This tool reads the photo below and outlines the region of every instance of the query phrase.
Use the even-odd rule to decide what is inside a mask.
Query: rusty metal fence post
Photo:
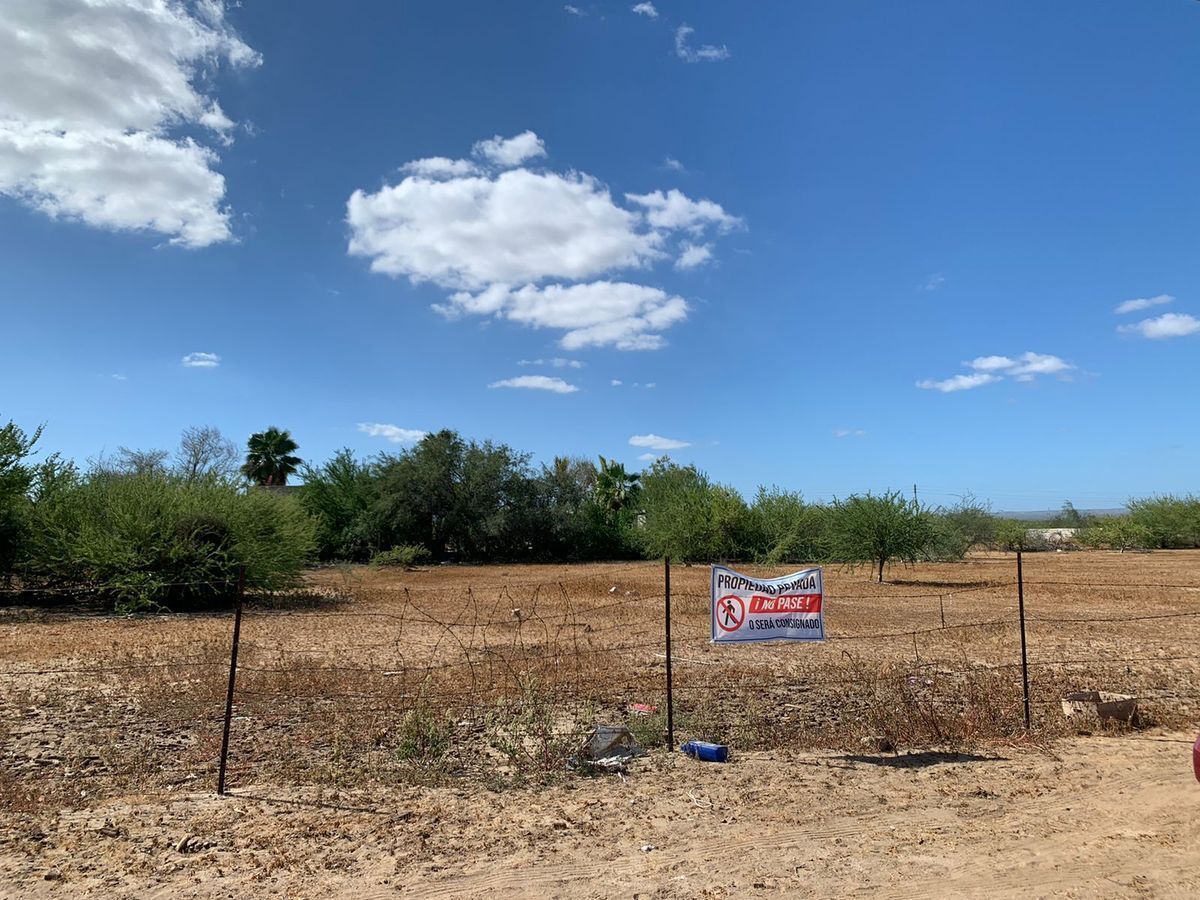
[[[226,792],[226,776],[236,676],[245,583],[245,566],[239,566],[234,621],[231,649],[230,666],[218,776],[217,795],[224,796]]]
[[[1017,576],[1019,615],[1021,646],[1021,663],[1023,687],[1024,722],[1026,731],[1031,729],[1030,697],[1027,652],[1027,642],[1023,582],[1022,552],[1019,548],[1016,552],[1017,562]]]
[[[664,559],[665,622],[666,685],[667,725],[667,742],[670,750],[674,750],[673,684],[672,663],[671,612],[670,556]]]

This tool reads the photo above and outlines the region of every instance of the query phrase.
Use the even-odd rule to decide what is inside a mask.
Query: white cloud
[[[1071,380],[1067,374],[1077,367],[1055,355],[1043,354],[1028,351],[1015,358],[1002,355],[981,356],[962,364],[974,370],[974,374],[962,374],[943,380],[925,379],[916,383],[919,388],[950,392],[970,389],[1001,381],[1010,376],[1020,382],[1031,382],[1041,375],[1056,375],[1062,380]]]
[[[1007,369],[1007,373],[1016,376],[1027,376],[1049,374],[1058,374],[1075,368],[1076,367],[1057,356],[1030,352],[1025,352],[1014,365]]]
[[[849,437],[862,438],[866,436],[866,431],[861,429],[843,429],[835,429],[833,433],[835,437],[840,439]]]
[[[528,285],[515,290],[503,284],[496,284],[476,294],[461,292],[451,295],[447,303],[436,308],[449,317],[467,313],[497,316],[538,328],[553,328],[566,330],[559,342],[565,350],[577,350],[592,346],[612,346],[622,350],[651,350],[660,348],[665,341],[658,332],[687,318],[688,306],[684,300],[655,288],[624,282],[599,281],[570,285],[553,284],[543,287]]]
[[[978,371],[993,371],[1009,369],[1017,364],[1011,358],[1004,356],[995,355],[991,356],[979,357],[969,362],[964,364]]]
[[[1148,339],[1162,339],[1192,335],[1200,332],[1200,319],[1188,314],[1167,313],[1157,317],[1145,319],[1135,324],[1118,327],[1118,332],[1137,334]]]
[[[658,386],[656,382],[648,382],[644,383],[636,382],[632,382],[627,385],[633,388],[638,388],[648,390],[654,389]],[[610,385],[614,387],[624,386],[626,383],[619,379],[612,379]]]
[[[693,200],[677,189],[671,189],[665,193],[660,190],[642,195],[626,193],[625,199],[648,210],[647,219],[653,227],[665,230],[687,230],[693,233],[702,232],[706,226],[716,226],[722,233],[727,232],[744,224],[740,218],[729,214],[718,204],[707,199]]]
[[[436,179],[452,178],[475,174],[478,170],[475,164],[468,160],[443,157],[433,157],[411,161],[401,166],[401,171],[421,177]]]
[[[523,359],[518,361],[518,366],[550,366],[556,368],[565,368],[580,369],[584,367],[584,363],[578,360],[555,357],[550,359],[540,359],[531,360]]]
[[[925,291],[935,291],[942,287],[946,281],[946,276],[941,273],[934,273],[921,285],[921,289]]]
[[[533,132],[528,130],[514,137],[506,139],[498,134],[489,140],[478,141],[473,148],[473,153],[494,165],[506,168],[515,167],[530,159],[544,157],[546,153],[543,141]]]
[[[582,17],[586,15],[584,11],[574,5],[568,4],[563,7],[566,12],[572,15]]]
[[[502,380],[489,384],[488,388],[507,388],[540,390],[563,394],[573,393],[579,390],[577,386],[570,384],[559,378],[540,375],[526,375]]]
[[[916,382],[918,388],[934,390],[946,393],[972,389],[1002,380],[998,376],[986,373],[978,373],[969,375],[963,374],[957,375],[947,379],[938,381],[927,379]]]
[[[691,446],[690,442],[667,438],[652,433],[644,435],[634,435],[629,438],[629,445],[636,447],[642,447],[661,451],[685,448]]]
[[[646,16],[650,18],[657,18],[659,14],[658,11],[652,2],[639,2],[631,8],[634,13]]]
[[[665,344],[661,332],[687,318],[688,302],[661,289],[611,276],[620,271],[645,270],[670,257],[666,248],[679,231],[688,236],[679,265],[695,265],[712,255],[712,244],[701,240],[706,233],[723,233],[744,224],[710,199],[693,200],[677,190],[625,196],[629,207],[619,205],[602,182],[585,173],[536,171],[521,167],[433,179],[414,175],[374,192],[355,191],[348,200],[349,253],[369,258],[372,271],[409,279],[411,283],[430,282],[453,292],[434,308],[450,318],[467,315],[490,316],[563,332],[559,345],[568,350],[607,345],[626,350],[655,349]],[[528,132],[509,141],[499,138],[476,145],[479,156],[506,164],[543,148],[538,136]]]
[[[110,376],[114,380],[123,382],[127,380],[127,376],[120,374],[115,373]]]
[[[677,28],[675,34],[675,49],[678,57],[688,63],[709,62],[721,61],[729,58],[731,54],[727,48],[723,45],[719,47],[707,44],[693,48],[690,43],[691,36],[695,29],[685,24]]]
[[[686,167],[678,160],[669,156],[664,158],[663,167],[668,170],[679,172],[687,172]]]
[[[650,452],[646,452],[637,456],[637,460],[644,462],[652,462],[660,458],[660,455]]]
[[[1114,310],[1114,313],[1119,315],[1142,310],[1171,303],[1176,299],[1173,295],[1161,294],[1148,298],[1138,298],[1125,301],[1117,305]]]
[[[214,368],[219,366],[221,358],[218,354],[206,352],[193,352],[186,355],[182,358],[182,365],[186,367],[207,368]]]
[[[101,3],[78,0],[17,0],[6,5],[0,29],[0,192],[48,215],[113,230],[146,230],[167,236],[173,244],[200,247],[232,239],[229,210],[222,205],[226,188],[215,151],[196,140],[204,134],[223,145],[231,142],[235,124],[205,90],[210,73],[224,63],[241,68],[257,66],[262,58],[239,38],[224,20],[224,4],[214,0],[188,5],[150,0],[111,0]]]
[[[689,270],[704,264],[712,258],[712,244],[697,245],[689,242],[682,245],[682,251],[675,264],[676,269]]]
[[[640,268],[662,255],[660,235],[638,227],[638,214],[617,206],[599,182],[583,174],[536,173],[522,168],[503,172],[495,177],[465,177],[436,182],[411,177],[371,194],[358,190],[349,199],[347,217],[351,230],[350,253],[370,257],[372,271],[469,290],[495,283],[527,283],[549,278],[586,279],[614,269]]]
[[[357,427],[359,431],[373,437],[381,437],[393,443],[401,444],[418,442],[426,436],[427,432],[419,430],[402,428],[392,424],[378,423],[359,423]]]
[[[14,123],[0,123],[0,194],[8,194],[48,216],[113,230],[146,230],[172,236],[170,243],[196,248],[232,239],[228,211],[220,206],[225,190],[224,178],[210,167],[218,160],[215,153],[189,139],[174,141],[143,133],[91,132],[77,131],[53,133]]]

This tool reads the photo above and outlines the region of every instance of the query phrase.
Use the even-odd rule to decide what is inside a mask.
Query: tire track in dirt
[[[900,898],[939,898],[951,893],[1026,894],[1033,889],[1076,888],[1128,874],[1130,862],[1121,855],[1106,860],[1066,861],[1061,857],[1031,867],[1026,859],[1005,863],[1004,856],[1029,850],[1030,839],[990,854],[948,860],[947,871],[936,876],[906,880],[903,886],[876,885],[872,891],[876,896]],[[647,857],[634,852],[615,860],[535,865],[525,869],[453,876],[440,883],[409,887],[409,894],[432,899],[489,894],[504,896],[547,894],[571,882],[589,881],[610,885],[632,879],[659,880],[682,859],[663,847],[661,856]],[[774,851],[796,850],[819,842],[831,846],[836,839],[858,842],[864,836],[886,843],[899,831],[919,829],[922,834],[943,834],[970,828],[974,822],[931,822],[931,809],[906,809],[865,819],[850,815],[823,825],[770,831],[770,844]],[[1165,824],[1179,824],[1169,813],[1179,811],[1178,797],[1184,782],[1170,769],[1145,773],[1120,768],[1114,773],[1103,770],[1099,789],[1107,796],[1136,791],[1142,830],[1153,831]],[[738,861],[764,846],[762,833],[744,838],[729,836],[697,841],[686,840],[686,859],[704,860],[709,867],[735,869]],[[1061,790],[1008,802],[995,815],[1007,827],[1041,821],[1047,814],[1063,810],[1068,799]],[[1109,826],[1117,823],[1093,817],[1084,827],[1088,838],[1110,835]],[[1094,753],[1121,753],[1119,741],[1099,738],[1092,747]],[[358,892],[362,900],[394,896],[390,891],[373,892],[369,889]],[[1091,790],[1092,786],[1064,782],[1059,786]],[[1080,770],[1081,781],[1090,773]],[[1185,875],[1187,866],[1176,867]]]

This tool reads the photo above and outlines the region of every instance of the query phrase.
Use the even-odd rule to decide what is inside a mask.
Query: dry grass
[[[260,599],[246,608],[230,769],[234,783],[353,785],[475,777],[500,784],[555,776],[595,722],[627,722],[646,746],[663,743],[665,698],[662,567],[652,564],[442,567],[416,572],[331,569],[312,573],[305,597]],[[711,737],[741,748],[955,746],[1024,739],[1015,567],[1011,556],[980,556],[963,563],[896,569],[887,584],[872,584],[865,571],[827,570],[827,642],[820,645],[713,646],[708,640],[708,569],[675,567],[672,574],[677,739]],[[0,677],[0,806],[17,809],[124,792],[207,787],[214,782],[226,682],[230,616],[203,615],[137,619],[13,608],[5,610],[6,671],[24,673]],[[1069,730],[1057,706],[1064,691],[1101,688],[1140,695],[1145,721],[1171,726],[1194,723],[1200,691],[1200,660],[1193,651],[1200,631],[1200,551],[1148,554],[1042,554],[1025,558],[1034,735],[1048,739]],[[631,703],[657,705],[658,713],[633,715]],[[746,567],[764,576],[785,571]]]

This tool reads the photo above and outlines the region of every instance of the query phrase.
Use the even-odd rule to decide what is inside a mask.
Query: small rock
[[[51,869],[47,870],[43,877],[45,881],[56,881],[61,879],[62,877],[61,873],[56,869]]]
[[[190,835],[187,835],[179,841],[176,847],[177,852],[182,853],[188,853],[191,849],[191,844],[194,840],[194,836]]]
[[[651,852],[657,849],[655,845],[651,844],[646,844],[641,847],[641,852]]]

